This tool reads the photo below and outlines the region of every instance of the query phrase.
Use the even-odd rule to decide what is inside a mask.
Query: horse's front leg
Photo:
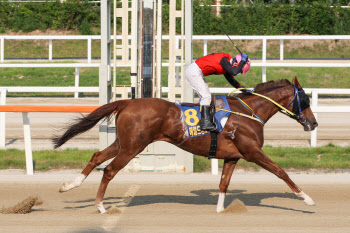
[[[76,187],[79,187],[86,178],[91,172],[93,169],[109,159],[113,158],[114,157],[118,154],[119,150],[119,144],[117,140],[105,149],[103,151],[95,152],[93,156],[87,165],[84,169],[74,181],[68,184],[69,183],[64,183],[61,187],[59,191],[60,192],[65,192],[70,190]]]
[[[305,193],[293,182],[285,171],[271,160],[261,149],[257,150],[251,150],[246,152],[248,153],[243,153],[243,155],[247,161],[252,162],[253,162],[274,174],[285,182],[292,190],[297,196],[302,198],[304,199],[304,203],[308,205],[315,205],[314,201]]]
[[[225,159],[224,162],[222,174],[220,184],[219,186],[220,190],[217,206],[217,211],[218,213],[224,210],[224,203],[225,197],[234,169],[239,159]]]

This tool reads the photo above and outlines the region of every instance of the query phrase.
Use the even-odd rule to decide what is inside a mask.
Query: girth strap
[[[211,138],[211,142],[210,149],[208,157],[208,159],[212,159],[216,157],[217,145],[217,132],[212,131],[210,132]]]

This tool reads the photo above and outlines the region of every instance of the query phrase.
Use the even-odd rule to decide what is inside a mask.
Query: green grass
[[[326,169],[330,170],[345,169],[350,169],[350,147],[340,147],[330,144],[324,147],[314,148],[286,148],[265,146],[263,150],[274,162],[283,168],[290,169],[306,170],[309,169]],[[55,150],[33,151],[33,158],[35,165],[35,170],[64,169],[81,169],[85,167],[96,150],[88,150],[68,149],[66,150]],[[0,169],[25,169],[25,155],[24,151],[15,149],[9,149],[7,150],[0,150]],[[204,157],[198,156],[194,156],[194,172],[202,172],[210,169],[210,160]],[[247,162],[243,159],[238,162],[237,168],[252,169],[259,169],[261,168],[253,163]],[[223,160],[219,160],[219,165],[221,168],[223,164]]]
[[[44,59],[48,59],[49,55],[49,44],[48,40],[7,40],[5,44],[5,58],[21,58]],[[52,56],[55,58],[76,57],[87,57],[87,40],[53,40],[52,44],[53,46]],[[101,57],[100,48],[100,40],[92,40],[91,47],[91,57]]]
[[[340,147],[330,144],[324,147],[314,148],[305,148],[273,147],[267,146],[263,147],[263,151],[278,165],[286,169],[296,169],[300,170],[315,169],[333,170],[342,169],[350,169],[350,147]],[[199,172],[206,171],[210,169],[210,161],[206,158],[199,156],[194,156],[194,168],[195,172]],[[250,163],[242,159],[238,163],[237,168],[250,169],[259,169],[260,167],[253,163]],[[222,167],[223,163],[223,160],[219,160],[219,167]]]
[[[84,150],[72,149],[68,149],[63,151],[55,150],[33,151],[33,158],[35,166],[35,170],[63,169],[67,168],[77,169],[81,169],[85,167],[91,158],[93,154],[97,150]],[[25,169],[25,155],[24,151],[15,149],[9,149],[7,150],[0,150],[0,169]]]

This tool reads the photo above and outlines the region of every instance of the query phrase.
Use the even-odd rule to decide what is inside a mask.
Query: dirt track
[[[122,213],[99,215],[94,205],[94,200],[102,173],[94,172],[81,187],[75,189],[65,193],[59,193],[58,190],[63,182],[74,178],[79,171],[65,171],[59,172],[37,173],[33,176],[25,176],[23,171],[0,171],[0,206],[7,207],[17,203],[32,194],[38,194],[44,201],[43,205],[34,208],[32,213],[23,215],[8,215],[0,214],[0,232],[138,232],[142,233],[151,232],[255,232],[318,232],[350,232],[350,200],[349,196],[350,188],[350,174],[290,174],[291,178],[316,202],[316,206],[306,206],[303,201],[296,197],[284,183],[271,174],[265,172],[249,173],[238,171],[233,176],[225,204],[226,207],[236,198],[242,201],[248,209],[248,213],[228,214],[219,214],[215,213],[218,194],[218,183],[221,176],[213,176],[209,174],[191,174],[187,175],[179,174],[118,174],[108,187],[104,202],[106,207],[117,206]]]

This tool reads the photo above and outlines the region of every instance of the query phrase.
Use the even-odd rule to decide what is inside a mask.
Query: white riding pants
[[[186,77],[190,85],[195,91],[198,95],[200,99],[200,105],[210,105],[211,101],[211,94],[209,90],[209,88],[204,78],[203,72],[202,71],[195,62],[188,66],[186,70]]]

